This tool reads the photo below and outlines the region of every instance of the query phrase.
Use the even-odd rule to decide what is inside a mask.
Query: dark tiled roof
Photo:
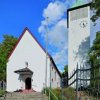
[[[50,59],[52,63],[54,66],[54,67],[58,73],[61,78],[62,76],[55,63],[52,57],[50,57]]]
[[[18,73],[23,73],[21,72],[25,73],[23,72],[28,72],[32,74],[34,73],[30,70],[30,69],[26,67],[27,68],[20,69],[13,72]]]

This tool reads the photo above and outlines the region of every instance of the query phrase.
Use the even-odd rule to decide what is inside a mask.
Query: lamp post
[[[51,58],[50,61],[50,90],[51,88],[51,68],[52,64],[51,63]],[[50,91],[49,89],[49,100],[51,100],[51,96]]]
[[[46,27],[45,26],[46,30],[46,61],[45,65],[46,63],[45,68],[45,89],[46,87],[47,89],[47,66],[48,62],[47,64],[48,58],[48,51],[47,53],[48,45],[48,30],[47,24]],[[46,24],[48,23],[48,18],[47,16],[46,21],[47,23]],[[45,94],[46,92],[46,88],[45,90]]]

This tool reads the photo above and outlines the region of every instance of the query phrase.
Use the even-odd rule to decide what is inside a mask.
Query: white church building
[[[45,86],[45,82],[46,78],[47,77],[47,87],[55,88],[60,87],[61,75],[54,62],[52,58],[48,53],[47,64],[47,76],[46,75],[45,73],[46,71],[46,52],[33,35],[28,28],[25,28],[22,34],[19,38],[17,43],[13,50],[9,56],[7,66],[7,90],[8,92],[12,92],[18,90],[33,90],[39,92],[43,91],[42,90]],[[50,73],[51,71],[51,75]],[[51,85],[50,83],[51,81]]]

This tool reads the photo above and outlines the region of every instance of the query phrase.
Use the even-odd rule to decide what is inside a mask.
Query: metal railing
[[[87,66],[80,66],[80,68],[79,68],[78,64],[77,67],[75,71],[73,73],[68,79],[69,83],[67,87],[68,87],[72,86],[73,88],[73,84],[76,92],[76,100],[80,100],[79,97],[79,92],[81,94],[81,91],[85,91],[83,92],[86,93],[90,96],[90,93],[93,98],[90,100],[94,100],[96,97],[96,100],[99,100],[100,98],[99,99],[100,93],[100,66],[93,68],[87,68]],[[98,75],[96,72],[98,69]],[[93,89],[89,89],[89,85],[90,87]],[[80,94],[80,98],[82,98],[82,97]],[[92,87],[91,85],[92,82]],[[92,74],[91,72],[92,70]],[[97,94],[94,94],[95,93]]]
[[[56,96],[50,88],[48,88],[49,92],[49,100],[51,100],[51,93],[55,98],[55,100],[58,100],[57,96]]]

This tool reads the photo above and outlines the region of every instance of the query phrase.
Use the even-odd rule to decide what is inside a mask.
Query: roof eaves
[[[50,59],[54,66],[60,77],[62,77],[62,76],[55,63],[52,57],[50,57]]]

